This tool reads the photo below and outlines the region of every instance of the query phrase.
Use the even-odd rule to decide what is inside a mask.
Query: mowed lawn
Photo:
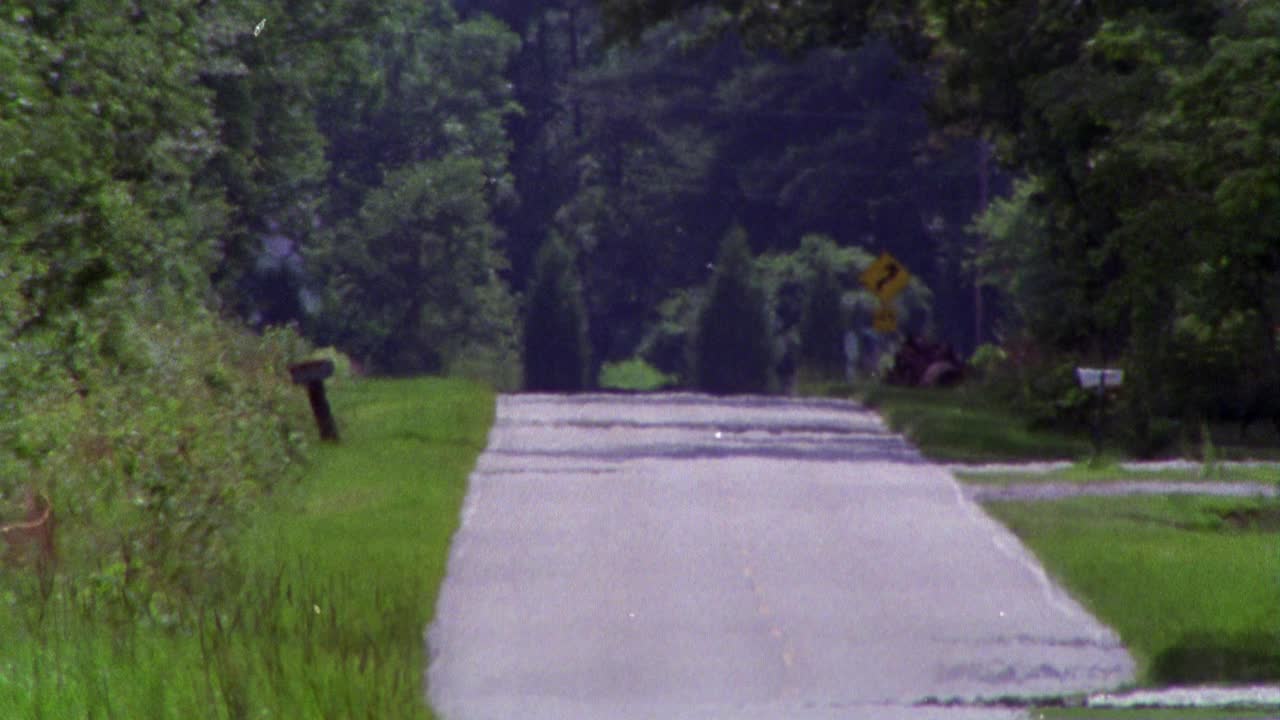
[[[432,615],[470,471],[484,446],[494,413],[493,392],[472,383],[441,379],[363,380],[334,389],[331,397],[342,435],[342,444],[318,448],[305,478],[255,515],[235,548],[234,571],[217,586],[193,597],[164,599],[191,620],[173,626],[110,617],[93,599],[104,589],[88,585],[59,588],[42,607],[14,606],[12,594],[0,612],[0,718],[296,719],[375,718],[386,720],[431,718],[422,687],[426,661],[423,632]],[[153,608],[150,617],[162,617],[165,607]]]
[[[1280,681],[1280,505],[1275,500],[1214,498],[1201,496],[1148,496],[1142,497],[1077,498],[1039,503],[1015,502],[991,503],[986,509],[1013,530],[1071,592],[1119,634],[1138,660],[1140,683],[1155,685],[1209,682]]]

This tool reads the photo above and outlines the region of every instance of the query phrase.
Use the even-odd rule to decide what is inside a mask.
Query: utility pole
[[[974,290],[974,349],[983,343],[984,309],[981,282],[981,270],[977,261],[982,252],[982,237],[980,233],[976,238],[975,257],[973,282]],[[978,190],[979,198],[978,209],[979,213],[984,212],[987,208],[989,201],[990,167],[990,147],[986,139],[979,139],[978,146]]]
[[[568,4],[568,25],[570,49],[570,57],[571,69],[574,74],[573,83],[578,81],[577,75],[581,61],[579,43],[578,14],[579,10],[577,1]],[[582,104],[578,88],[571,85],[573,94],[572,105],[572,120],[574,137],[580,139],[583,133]]]

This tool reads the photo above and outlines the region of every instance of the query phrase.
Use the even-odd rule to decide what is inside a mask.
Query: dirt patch
[[[1226,527],[1240,531],[1274,533],[1280,533],[1280,506],[1268,506],[1270,507],[1240,508],[1224,511],[1219,514]]]
[[[1256,636],[1220,636],[1197,634],[1184,637],[1155,657],[1152,664],[1152,674],[1157,681],[1163,684],[1179,685],[1202,682],[1231,682],[1235,683],[1272,682],[1280,679],[1280,635]]]

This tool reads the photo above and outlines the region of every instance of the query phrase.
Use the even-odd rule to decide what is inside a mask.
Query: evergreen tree
[[[580,280],[575,268],[573,255],[562,238],[553,233],[540,249],[529,295],[529,304],[523,337],[525,389],[537,391],[578,391],[589,385],[590,358],[587,330],[587,321]]]
[[[720,249],[707,300],[699,315],[692,351],[696,387],[715,394],[762,393],[768,391],[772,380],[773,353],[766,295],[755,277],[754,265],[745,232],[739,227],[730,231]]]
[[[831,265],[826,258],[819,257],[807,293],[800,330],[802,365],[815,371],[824,378],[839,377],[844,366],[843,343],[844,325],[841,306],[842,289]]]

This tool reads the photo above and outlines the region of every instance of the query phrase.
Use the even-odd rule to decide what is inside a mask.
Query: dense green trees
[[[638,43],[670,22],[698,22],[716,32],[741,32],[755,44],[801,53],[816,48],[862,47],[888,37],[903,56],[924,62],[936,79],[928,97],[934,126],[989,141],[1000,164],[1024,178],[1011,198],[996,203],[976,226],[986,236],[981,250],[941,247],[977,264],[1007,310],[999,335],[1039,349],[1016,357],[1041,357],[1066,366],[1081,361],[1123,364],[1130,370],[1132,423],[1142,446],[1153,447],[1152,420],[1208,412],[1249,415],[1266,409],[1232,398],[1276,396],[1277,319],[1280,302],[1280,239],[1276,238],[1277,46],[1280,6],[1273,0],[1232,4],[1214,2],[1046,3],[1035,0],[770,3],[706,0],[642,3],[629,0],[599,0],[611,33]]]
[[[480,160],[457,157],[413,164],[385,175],[382,185],[367,194],[356,217],[338,226],[322,259],[331,296],[319,320],[332,330],[333,340],[358,356],[374,361],[376,369],[389,372],[439,372],[466,351],[502,343],[503,334],[511,332],[513,308],[496,273],[506,265],[494,248],[497,231],[490,221],[485,195],[487,180]]]
[[[518,385],[517,301],[506,288],[493,211],[510,192],[504,119],[516,110],[503,70],[518,40],[491,17],[461,21],[446,2],[384,2],[375,14],[359,2],[243,0],[225,3],[92,0],[76,3],[16,3],[0,9],[0,359],[0,517],[9,520],[22,483],[35,485],[57,508],[65,572],[88,577],[101,607],[146,614],[151,622],[173,622],[165,597],[207,591],[225,562],[228,534],[260,496],[296,475],[306,431],[303,396],[289,384],[286,365],[308,351],[296,332],[265,327],[294,322],[314,339],[336,340],[374,369],[468,371]],[[244,334],[237,321],[258,326],[262,334]]]
[[[49,498],[57,512],[60,571],[104,590],[95,596],[101,610],[132,620],[140,612],[156,623],[176,623],[167,598],[207,590],[225,566],[229,533],[258,498],[295,475],[304,441],[297,422],[300,397],[287,381],[284,365],[305,349],[295,336],[282,332],[249,337],[210,311],[211,276],[219,262],[230,209],[221,188],[206,183],[205,172],[221,148],[212,92],[200,80],[215,56],[208,21],[194,2],[121,3],[102,0],[74,4],[26,3],[0,11],[0,338],[0,514],[9,521],[26,484]]]
[[[745,231],[736,227],[725,237],[718,255],[705,302],[698,314],[691,350],[695,387],[714,394],[765,393],[774,381],[774,345],[766,295],[758,280]]]
[[[1279,79],[1274,52],[1279,4],[1263,2],[1230,8],[1213,3],[1062,7],[1047,11],[1028,27],[1018,2],[984,13],[954,11],[940,27],[948,74],[938,104],[953,122],[977,123],[992,136],[1005,159],[1019,164],[1032,178],[1012,204],[994,207],[986,223],[996,251],[1005,252],[1014,236],[1023,244],[1020,262],[1002,266],[1012,299],[1023,311],[1034,338],[1060,353],[1128,365],[1133,381],[1128,396],[1139,447],[1154,448],[1153,417],[1271,412],[1234,398],[1275,396],[1280,380],[1276,373],[1280,238],[1276,235],[1275,164],[1262,159],[1278,147],[1272,96],[1260,88]],[[1004,53],[1012,45],[1034,55],[1010,64]],[[1049,313],[1046,291],[1055,288],[1056,308]]]
[[[587,318],[582,296],[582,290],[573,254],[562,238],[553,234],[544,244],[539,253],[529,291],[528,306],[523,329],[524,385],[527,390],[548,391],[576,391],[590,386],[592,368],[587,332]]]
[[[134,3],[90,0],[74,5],[23,4],[0,15],[0,321],[12,347],[73,379],[124,346],[128,327],[161,305],[176,317],[215,309],[257,327],[293,323],[314,340],[339,345],[377,372],[472,372],[515,386],[520,376],[520,321],[533,297],[537,247],[557,233],[575,256],[594,365],[642,354],[666,372],[696,380],[686,342],[709,303],[708,269],[733,222],[745,226],[768,307],[770,354],[779,359],[798,346],[810,363],[834,370],[836,325],[866,326],[867,312],[851,273],[879,250],[889,250],[923,281],[902,298],[906,330],[935,334],[963,348],[998,333],[1061,366],[1079,361],[1124,363],[1149,406],[1135,407],[1135,428],[1158,416],[1258,412],[1245,399],[1280,389],[1275,328],[1280,321],[1280,262],[1276,2],[1043,3],[1032,0],[767,3],[750,0],[589,0],[388,2],[374,11],[354,0]],[[833,238],[831,275],[814,263],[817,234]],[[976,223],[970,224],[987,197],[1002,195]],[[840,311],[805,310],[805,298]],[[988,324],[992,300],[1003,319]]]
[[[768,0],[598,0],[606,13],[610,35],[635,40],[647,27],[685,15],[699,13],[709,17],[715,29],[739,33],[756,44],[796,50],[817,46],[849,46],[859,44],[868,31],[911,21],[910,14],[897,15],[892,11],[901,11],[903,3],[872,2],[863,0],[809,0],[805,2],[776,2]]]
[[[485,16],[462,21],[447,2],[398,2],[383,4],[376,15],[361,3],[318,2],[275,15],[270,4],[257,3],[250,14],[269,18],[260,34],[230,34],[222,41],[229,61],[207,80],[216,90],[216,108],[224,116],[223,149],[211,166],[211,180],[225,186],[237,212],[217,278],[228,306],[259,325],[295,321],[320,342],[344,346],[372,370],[390,372],[444,371],[465,365],[499,382],[519,363],[515,347],[516,304],[506,289],[494,211],[510,194],[504,119],[517,110],[503,72],[519,40],[500,23]],[[282,260],[300,271],[282,275]]]
[[[0,99],[0,221],[7,264],[5,310],[9,339],[41,330],[75,332],[64,324],[100,299],[143,289],[197,290],[212,257],[206,234],[218,231],[222,209],[217,197],[194,186],[194,177],[216,148],[207,92],[197,82],[200,64],[198,19],[190,2],[157,7],[149,16],[117,12],[111,2],[92,2],[65,8],[42,5],[6,10],[0,21],[5,82]]]
[[[649,339],[674,328],[662,305],[703,285],[719,240],[736,220],[750,228],[754,253],[786,253],[796,249],[804,235],[822,232],[848,245],[890,250],[947,299],[932,330],[963,346],[972,342],[972,277],[961,271],[970,237],[964,230],[978,204],[981,186],[976,143],[932,135],[922,108],[929,87],[882,42],[859,48],[823,50],[792,59],[751,50],[736,36],[706,40],[720,25],[705,15],[656,28],[633,45],[608,46],[591,2],[506,3],[471,0],[469,10],[492,10],[514,22],[526,41],[509,72],[525,113],[510,122],[518,202],[498,213],[512,265],[512,286],[524,288],[533,247],[553,228],[580,250],[594,356],[610,363],[656,347]],[[661,352],[669,362],[676,356],[668,342]]]

